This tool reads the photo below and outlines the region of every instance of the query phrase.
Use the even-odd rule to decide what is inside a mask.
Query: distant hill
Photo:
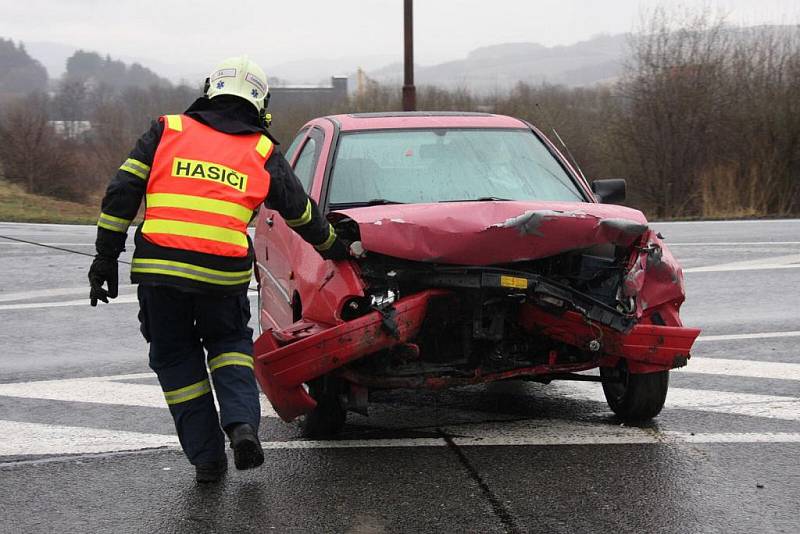
[[[66,60],[78,50],[76,46],[52,42],[26,42],[26,47],[30,55],[40,61],[47,70],[48,74],[51,79],[58,79],[63,75],[66,69]]]
[[[0,94],[18,94],[38,90],[42,91],[46,90],[48,81],[47,71],[41,63],[30,56],[22,43],[15,45],[13,41],[0,38]]]
[[[211,67],[203,62],[175,65],[151,58],[134,56],[120,55],[114,59],[130,64],[138,63],[145,66],[157,75],[174,83],[186,82],[197,85],[201,84]],[[25,42],[28,52],[45,66],[51,79],[61,78],[66,72],[66,61],[81,48],[70,44],[42,41]]]
[[[467,87],[476,92],[504,91],[521,81],[536,84],[544,82],[574,87],[613,82],[619,77],[630,52],[629,44],[633,36],[629,34],[601,35],[570,45],[548,47],[534,42],[506,43],[474,49],[463,58],[432,65],[416,65],[415,80],[418,85],[435,85],[446,88]],[[186,81],[190,84],[199,84],[213,64],[214,58],[193,64],[169,63],[163,57],[158,60],[121,57],[115,61],[92,52],[81,52],[66,43],[30,43],[29,52],[46,65],[52,77],[58,77],[65,69],[66,63],[80,54],[93,56],[88,63],[93,63],[99,78],[106,76],[124,84],[135,83],[137,79],[157,83]],[[256,56],[270,77],[279,78],[283,84],[327,84],[332,75],[345,74],[353,80],[359,66],[372,79],[385,84],[401,85],[403,77],[400,46],[393,56],[366,54],[361,56],[314,58],[277,63],[268,62]],[[798,35],[798,26],[762,26],[747,28],[731,28],[732,32],[744,39],[771,34],[779,40]],[[118,64],[124,61],[133,64],[125,69],[133,70],[137,63],[147,67],[133,75],[123,74]],[[355,83],[350,82],[349,87],[354,90]]]
[[[505,90],[520,81],[536,84],[544,82],[578,86],[600,83],[615,79],[621,72],[623,62],[627,54],[628,34],[609,36],[600,36],[571,45],[548,47],[535,43],[508,43],[479,48],[469,53],[466,58],[428,66],[416,65],[415,82],[421,85],[435,85],[443,87],[466,87],[478,91]],[[378,82],[400,84],[403,78],[402,64],[397,63],[366,73]]]
[[[159,86],[170,86],[171,82],[157,75],[149,69],[137,63],[126,65],[123,61],[114,60],[109,56],[101,57],[98,53],[79,50],[66,60],[66,71],[64,78],[69,81],[80,81],[97,83],[117,88],[134,87],[146,88],[154,85]]]
[[[573,45],[549,47],[534,43],[507,43],[484,47],[472,51],[464,58],[433,65],[416,65],[416,83],[439,85],[445,87],[466,86],[478,90],[488,90],[508,88],[519,81],[561,83],[573,86],[593,84],[615,78],[619,74],[626,51],[627,35],[598,36]],[[371,78],[384,83],[401,84],[403,76],[402,67],[402,51],[399,47],[397,55],[370,55],[330,58],[311,58],[280,63],[261,62],[268,75],[279,78],[290,84],[327,84],[332,75],[343,74],[352,77],[360,66]],[[155,74],[172,82],[202,80],[211,64],[171,64],[160,60],[120,57],[119,60],[139,63]],[[78,52],[75,47],[64,43],[34,42],[29,45],[30,52],[46,65],[52,78],[60,77],[66,70],[66,62]]]

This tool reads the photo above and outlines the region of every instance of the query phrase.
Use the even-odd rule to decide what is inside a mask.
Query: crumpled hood
[[[628,247],[647,230],[647,222],[643,214],[637,210],[615,205],[568,202],[479,201],[450,203],[389,205],[347,209],[332,213],[335,220],[345,216],[357,222],[364,250],[410,260],[453,264],[490,265],[543,258],[570,250],[610,243]]]

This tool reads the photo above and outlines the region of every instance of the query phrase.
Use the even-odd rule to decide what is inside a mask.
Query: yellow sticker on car
[[[504,275],[500,275],[500,284],[502,287],[522,289],[528,289],[528,280],[524,278]]]

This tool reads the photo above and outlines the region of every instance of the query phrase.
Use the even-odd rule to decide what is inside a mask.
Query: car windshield
[[[372,205],[386,203],[425,203],[455,201],[502,200],[586,201],[581,191],[547,148],[530,130],[514,129],[415,129],[345,133],[340,139],[329,187],[329,204],[333,207]]]

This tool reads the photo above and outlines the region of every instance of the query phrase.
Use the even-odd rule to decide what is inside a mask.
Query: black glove
[[[91,265],[88,275],[90,283],[90,305],[96,307],[98,300],[108,304],[108,298],[115,299],[118,295],[118,263],[116,258],[99,254],[97,254]],[[103,289],[103,283],[106,283],[108,289]]]
[[[342,260],[351,258],[350,249],[350,242],[338,236],[330,248],[324,251],[319,251],[322,257],[327,260]]]

